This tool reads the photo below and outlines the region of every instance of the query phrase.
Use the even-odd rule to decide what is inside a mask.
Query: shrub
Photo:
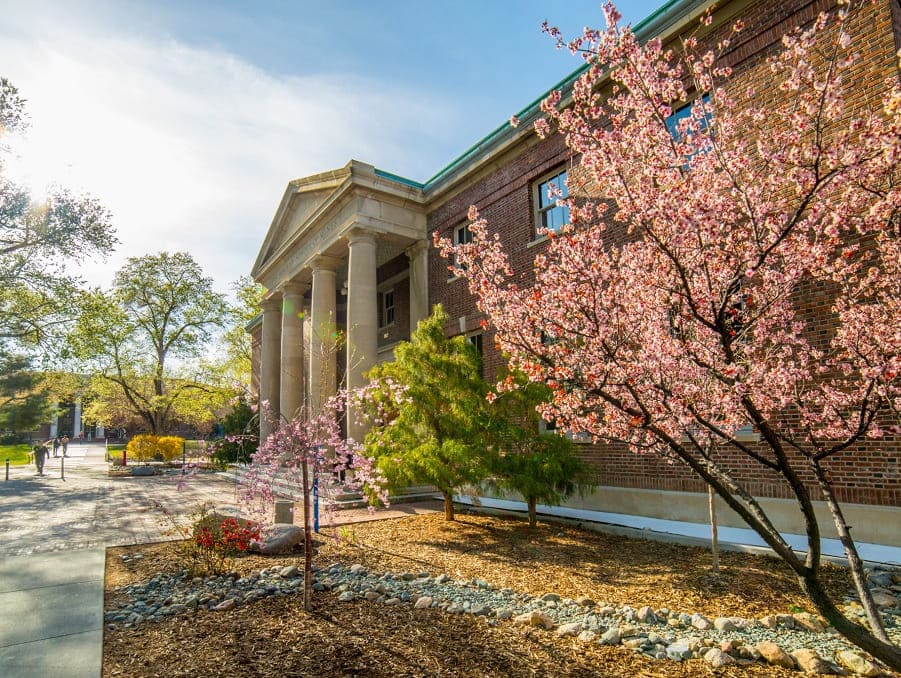
[[[176,436],[158,436],[150,434],[141,434],[134,437],[128,444],[126,448],[129,457],[138,461],[149,461],[155,459],[168,461],[181,457],[184,440]]]
[[[191,531],[191,537],[184,545],[184,553],[188,558],[189,568],[196,574],[221,574],[230,568],[230,558],[246,552],[250,549],[252,543],[260,538],[260,530],[258,525],[231,517],[224,518],[210,509],[210,505],[204,504],[200,509]]]

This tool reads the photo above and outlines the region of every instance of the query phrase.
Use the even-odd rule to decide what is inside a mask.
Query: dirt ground
[[[798,676],[773,666],[736,666],[713,670],[700,659],[686,662],[653,661],[620,647],[605,647],[501,622],[491,627],[485,618],[362,602],[338,603],[333,593],[315,593],[313,613],[303,611],[302,596],[268,598],[224,612],[198,612],[132,628],[105,631],[103,676],[606,676]],[[326,538],[315,560],[318,565],[363,563],[370,571],[419,571],[486,580],[495,585],[535,595],[553,592],[566,597],[585,595],[599,602],[643,606],[716,616],[754,617],[812,608],[789,571],[773,558],[722,552],[720,578],[710,576],[710,551],[586,531],[542,522],[535,530],[518,520],[461,513],[453,524],[437,514],[364,523],[325,532],[340,539]],[[181,569],[174,543],[108,549],[106,584],[107,608],[114,599],[113,587],[148,579],[158,572]],[[302,556],[249,556],[235,559],[233,570],[242,574],[279,564],[302,566]],[[842,569],[826,566],[829,585],[837,594],[851,590]],[[124,564],[119,556],[128,551],[141,551],[145,557]]]

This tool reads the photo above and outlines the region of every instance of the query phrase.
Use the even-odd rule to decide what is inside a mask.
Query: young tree
[[[378,467],[393,489],[415,484],[429,484],[437,488],[443,496],[446,520],[454,520],[453,493],[461,487],[484,480],[489,472],[487,383],[481,377],[480,359],[475,348],[462,337],[447,338],[444,331],[447,315],[439,304],[430,317],[420,323],[408,342],[402,342],[395,347],[395,361],[377,365],[366,375],[372,382],[364,399],[379,410],[365,441],[366,452],[377,460]]]
[[[541,419],[536,408],[550,400],[551,392],[544,384],[530,383],[521,375],[515,375],[516,388],[502,393],[494,399],[491,405],[492,425],[491,436],[494,448],[498,450],[497,456],[492,457],[493,467],[489,483],[504,490],[517,492],[526,500],[530,527],[534,527],[537,522],[536,506],[539,502],[548,505],[558,505],[577,491],[584,491],[591,483],[589,470],[576,454],[575,444],[567,437],[555,431],[541,432]]]
[[[579,160],[578,180],[570,179],[570,194],[605,195],[606,199],[568,200],[572,219],[534,260],[535,285],[522,287],[513,276],[500,238],[471,210],[473,243],[459,247],[441,240],[442,250],[461,264],[454,273],[467,276],[514,367],[554,389],[554,399],[542,414],[603,441],[626,443],[634,452],[654,452],[687,465],[757,532],[794,573],[816,608],[840,633],[896,670],[901,668],[901,651],[888,640],[865,582],[865,574],[831,479],[831,461],[853,458],[855,447],[867,438],[897,439],[901,396],[901,299],[901,254],[899,166],[901,155],[901,88],[893,78],[879,107],[853,111],[846,106],[845,83],[861,82],[847,10],[784,37],[784,50],[768,64],[784,96],[775,102],[737,84],[714,52],[699,53],[695,38],[686,38],[681,51],[665,51],[658,39],[640,45],[629,28],[619,27],[617,10],[607,4],[605,29],[587,32],[570,45],[585,55],[589,67],[574,85],[572,104],[563,108],[557,92],[542,105],[547,117],[535,125],[542,136],[555,125]],[[871,628],[846,618],[821,579],[820,527],[813,506],[813,491],[829,506]],[[807,531],[807,554],[795,554],[737,472],[743,463],[780,480],[794,499]],[[804,292],[818,288],[830,291],[835,329],[822,335],[816,313],[804,306]],[[761,434],[757,445],[735,433],[750,423]],[[691,100],[691,114],[672,126],[672,111]]]
[[[346,486],[352,489],[359,489],[388,503],[383,480],[371,461],[353,441],[342,436],[339,420],[344,410],[345,395],[340,394],[326,401],[319,411],[309,415],[302,413],[291,421],[273,422],[271,434],[260,443],[242,480],[241,496],[249,506],[257,506],[259,513],[265,514],[274,502],[273,486],[276,479],[283,478],[293,485],[302,487],[305,534],[304,606],[307,611],[312,610],[312,528],[310,510],[314,479],[318,477],[332,477],[348,470]],[[330,511],[335,503],[325,493],[325,508]],[[324,493],[330,490],[331,484],[322,484]],[[261,416],[269,415],[264,411]]]
[[[0,354],[0,429],[8,429],[17,434],[28,431],[32,431],[49,418],[51,410],[47,386],[41,374],[31,369],[31,361],[27,356]]]
[[[173,414],[188,419],[211,417],[211,410],[223,404],[229,396],[203,378],[201,358],[216,329],[221,325],[227,311],[224,297],[212,289],[212,282],[188,253],[164,253],[129,259],[125,267],[117,272],[111,293],[95,291],[82,298],[80,318],[69,340],[74,353],[90,371],[114,386],[113,394],[120,396],[125,407],[143,420],[152,434],[165,433]]]

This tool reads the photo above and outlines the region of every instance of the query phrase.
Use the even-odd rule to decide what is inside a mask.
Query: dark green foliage
[[[412,335],[411,342],[403,342],[395,348],[395,361],[378,365],[367,374],[376,389],[372,402],[386,405],[365,440],[366,453],[374,456],[393,489],[415,484],[427,484],[436,487],[444,495],[446,519],[454,520],[452,499],[453,493],[469,484],[478,484],[486,477],[492,465],[487,444],[488,420],[487,385],[481,377],[480,360],[475,348],[462,337],[446,338],[444,328],[447,318],[441,306],[436,306],[432,316],[421,322]],[[398,405],[393,395],[399,388],[405,389]]]
[[[256,452],[259,442],[257,434],[258,428],[258,419],[255,412],[251,408],[247,400],[242,397],[234,406],[232,410],[221,421],[224,437],[216,441],[216,450],[213,455],[213,459],[223,465],[233,463],[249,463],[251,456]]]
[[[49,418],[50,414],[49,396],[42,382],[41,376],[32,370],[30,359],[24,356],[4,353],[0,348],[0,430],[7,430],[11,432],[10,438],[17,440],[21,433],[32,431]]]
[[[515,379],[518,385],[516,389],[499,395],[492,405],[492,435],[495,445],[501,451],[494,459],[493,475],[490,484],[503,490],[519,493],[527,502],[530,526],[536,523],[536,504],[558,505],[577,491],[581,492],[591,485],[589,470],[576,454],[576,445],[568,438],[555,432],[540,432],[541,417],[535,409],[541,404],[549,401],[551,393],[545,385],[529,382],[520,374]]]

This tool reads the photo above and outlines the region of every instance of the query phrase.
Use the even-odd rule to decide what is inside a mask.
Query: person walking
[[[39,475],[44,476],[43,470],[46,456],[48,450],[43,443],[34,444],[33,451],[34,461]]]
[[[61,445],[59,436],[55,436],[52,441],[53,455],[54,458],[58,457],[59,449],[60,445]]]
[[[62,456],[65,457],[67,456],[67,450],[69,442],[69,438],[65,434],[61,440],[62,454]]]

